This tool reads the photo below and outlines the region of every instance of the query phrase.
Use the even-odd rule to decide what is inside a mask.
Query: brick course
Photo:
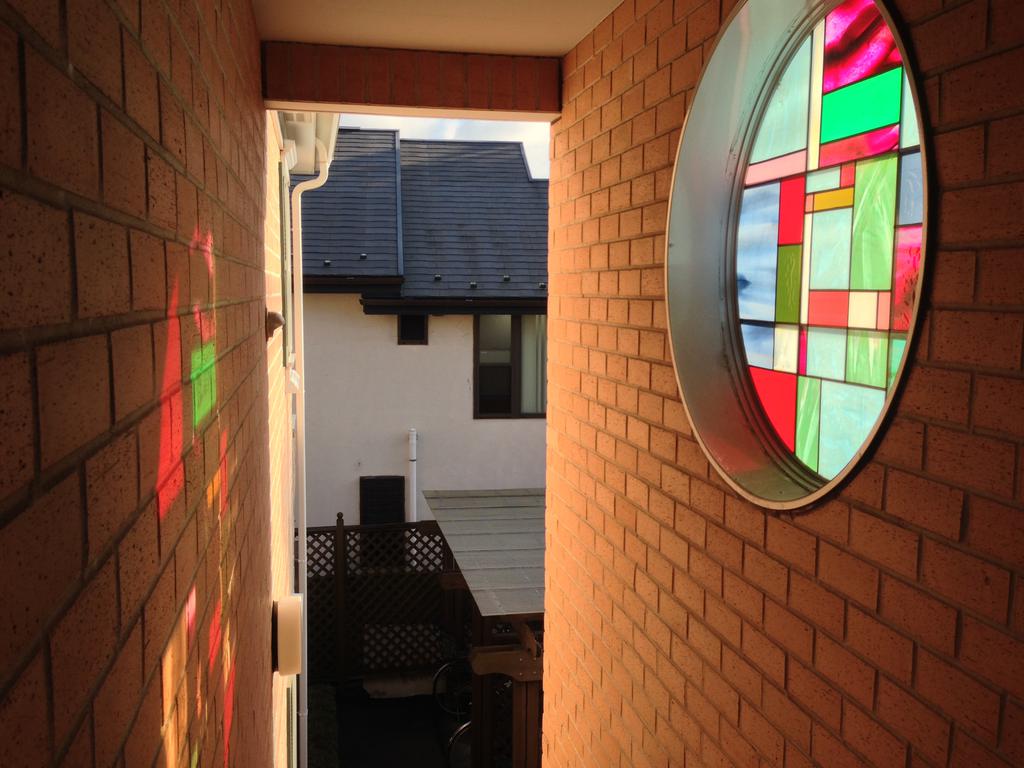
[[[713,41],[736,0],[627,0],[564,57],[562,117],[552,127],[549,329],[548,556],[544,736],[545,766],[819,765],[1010,765],[1021,761],[1022,562],[1020,550],[1024,493],[1020,396],[1024,306],[1020,216],[1022,91],[1018,75],[1024,50],[1024,13],[1010,0],[897,0],[890,4],[920,76],[936,164],[931,177],[935,241],[917,347],[896,410],[878,448],[837,498],[809,512],[770,515],[739,500],[708,465],[689,432],[666,350],[663,267],[669,184],[683,121]],[[651,636],[649,615],[630,608],[650,580],[662,579],[657,554],[671,561],[671,581],[658,590],[657,615],[668,633],[649,657],[618,664]],[[649,514],[658,518],[657,538],[645,534]],[[665,697],[654,701],[645,691],[659,684]],[[652,275],[637,288],[636,269]]]

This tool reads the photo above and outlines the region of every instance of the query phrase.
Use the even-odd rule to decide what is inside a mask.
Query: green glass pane
[[[907,342],[905,338],[901,337],[893,337],[890,342],[889,367],[887,386],[891,387],[894,381],[905,352]]]
[[[818,465],[818,455],[821,385],[821,380],[812,378],[798,377],[798,386],[796,438],[796,454],[799,459],[812,470],[817,471]]]
[[[810,84],[811,40],[809,37],[793,57],[771,98],[768,108],[762,120],[749,163],[756,163],[802,150],[807,147],[807,126]]]
[[[812,327],[808,329],[807,352],[807,366],[806,371],[807,375],[843,381],[845,377],[846,349],[846,329],[837,329]]]
[[[778,259],[776,303],[776,322],[783,323],[798,323],[800,310],[801,268],[801,245],[779,247]]]
[[[892,267],[898,158],[894,155],[857,163],[853,217],[853,236],[850,287],[855,290],[890,290],[892,286]]]
[[[904,73],[902,92],[902,113],[900,133],[900,148],[908,148],[918,146],[920,141],[918,120],[912,93],[908,77]]]
[[[848,336],[846,371],[846,378],[849,382],[885,388],[887,384],[887,372],[886,368],[887,352],[886,346],[887,334],[883,332],[850,330]]]
[[[881,413],[886,394],[883,390],[836,382],[822,381],[818,473],[830,480],[834,478],[856,455],[867,438]]]
[[[853,213],[849,208],[821,212],[814,215],[812,223],[810,285],[810,289],[848,289],[850,284],[851,233],[852,229]]]
[[[833,190],[839,188],[841,181],[841,168],[837,166],[828,169],[812,173],[807,176],[806,183],[806,189],[807,193],[813,193],[822,191]]]
[[[885,73],[852,84],[824,96],[822,104],[822,117],[821,142],[826,143],[901,122],[901,99],[903,84],[903,68],[897,68]]]

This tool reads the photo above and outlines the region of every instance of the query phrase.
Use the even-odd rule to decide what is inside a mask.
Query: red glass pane
[[[891,292],[881,292],[878,294],[877,313],[877,319],[876,330],[888,330],[890,322],[891,296]]]
[[[899,141],[899,125],[893,125],[837,141],[821,145],[820,151],[820,167],[827,167],[875,156],[896,149]]]
[[[781,183],[779,225],[779,245],[794,245],[802,243],[804,220],[805,188],[805,178],[802,176],[797,178],[786,180]]]
[[[873,0],[847,0],[827,16],[825,30],[825,51],[823,89],[826,93],[891,69],[901,63],[901,57],[889,26],[881,16]]]
[[[776,432],[790,451],[795,451],[796,398],[797,394],[797,376],[794,374],[751,367],[750,372],[756,390],[764,410]]]
[[[849,303],[849,293],[845,291],[810,291],[809,296],[809,312],[808,316],[809,324],[817,326],[840,327],[848,327]]]
[[[798,370],[801,375],[806,375],[807,367],[807,344],[808,332],[806,327],[801,327],[799,337]]]
[[[855,183],[856,173],[856,164],[851,162],[843,165],[841,171],[841,177],[840,186],[843,188],[853,187]]]
[[[920,275],[922,226],[897,228],[896,241],[896,259],[894,281],[892,316],[892,328],[896,331],[909,331],[912,315],[916,288]]]

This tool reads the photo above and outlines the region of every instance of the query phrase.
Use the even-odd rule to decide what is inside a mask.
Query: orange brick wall
[[[669,185],[683,118],[716,35],[735,0],[627,0],[563,59],[563,113],[552,132],[547,596],[544,735],[546,768],[755,765],[999,766],[1024,764],[1024,383],[1021,373],[1024,330],[1024,87],[1024,14],[1017,0],[899,0],[892,4],[920,75],[937,163],[932,182],[936,237],[916,358],[886,437],[841,496],[808,513],[769,515],[737,498],[709,466],[691,433],[679,399],[666,336],[663,266]]]
[[[0,6],[0,356],[0,628],[0,766],[131,766],[271,765],[275,701],[269,664],[271,575],[270,462],[268,458],[268,348],[264,340],[264,264],[263,241],[265,126],[260,93],[259,47],[251,10],[244,0],[1,0]]]

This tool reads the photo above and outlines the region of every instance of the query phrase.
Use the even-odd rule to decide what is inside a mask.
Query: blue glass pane
[[[852,208],[843,208],[814,214],[812,228],[810,289],[848,289],[850,284],[850,263],[852,224]]]
[[[742,323],[741,328],[748,364],[769,369],[773,369],[774,353],[774,329],[769,326],[764,326]]]
[[[900,168],[900,195],[898,225],[905,225],[922,223],[923,217],[923,184],[921,155],[919,152],[904,156],[901,161]]]
[[[805,149],[808,135],[807,124],[810,89],[811,61],[811,40],[809,37],[797,52],[788,66],[773,95],[761,124],[749,163],[756,163]]]
[[[853,458],[864,443],[881,412],[885,399],[885,391],[825,380],[822,387],[819,457],[819,474],[829,479],[835,477]]]
[[[778,239],[780,188],[778,184],[744,190],[738,230],[736,263],[738,304],[740,317],[746,319],[774,321]]]
[[[807,375],[843,381],[845,377],[845,366],[847,353],[846,330],[826,328],[810,327],[808,331],[807,347]]]

